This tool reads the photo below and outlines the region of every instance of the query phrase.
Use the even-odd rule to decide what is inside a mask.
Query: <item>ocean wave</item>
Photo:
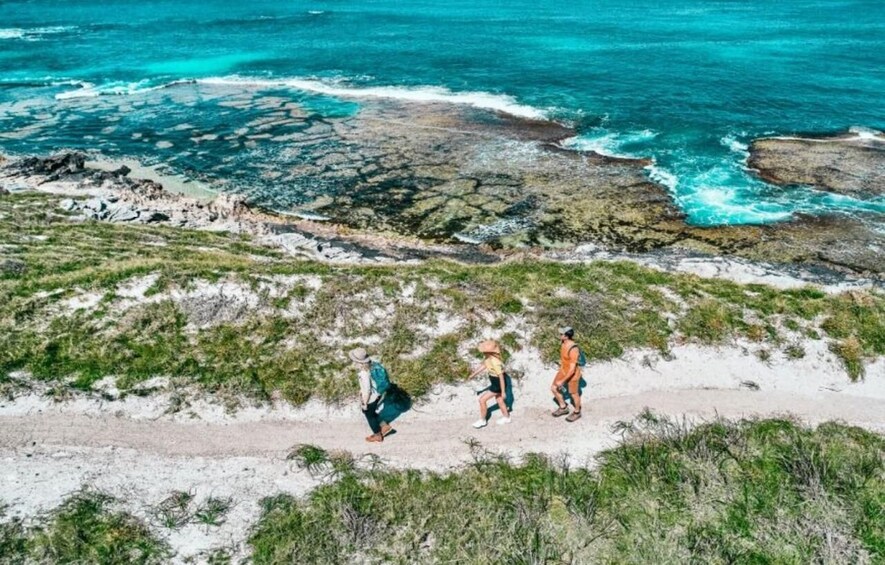
[[[601,155],[616,158],[628,158],[633,159],[643,157],[627,150],[630,145],[645,143],[655,138],[659,134],[649,129],[629,132],[615,132],[601,129],[566,139],[561,142],[562,147],[578,151],[591,151]]]
[[[650,179],[666,187],[673,193],[676,189],[679,183],[679,177],[675,174],[660,166],[654,163],[645,167],[646,170]]]
[[[724,136],[720,139],[720,143],[724,146],[728,148],[733,152],[741,155],[747,157],[749,156],[749,146],[745,143],[739,140],[736,135],[729,134]]]
[[[834,136],[828,133],[826,137],[810,137],[782,135],[778,136],[771,136],[767,139],[814,142],[819,143],[829,143],[834,141],[855,140],[877,140],[882,141],[885,137],[885,132],[868,127],[862,126],[851,126],[847,132],[851,136]]]
[[[416,102],[439,102],[470,106],[499,112],[527,119],[544,120],[549,119],[545,111],[528,105],[520,104],[513,96],[477,91],[452,91],[446,88],[433,86],[403,87],[391,86],[363,87],[351,86],[342,80],[332,82],[302,78],[284,78],[276,79],[233,75],[233,76],[184,79],[157,84],[149,79],[133,82],[114,81],[99,85],[83,82],[78,89],[57,94],[55,99],[62,100],[80,98],[89,98],[107,95],[132,95],[176,86],[182,84],[194,84],[264,88],[285,88],[342,98],[382,98]]]
[[[440,102],[463,105],[496,111],[528,119],[547,120],[547,115],[543,110],[527,105],[521,104],[512,96],[479,91],[452,91],[444,87],[428,86],[407,87],[393,86],[384,86],[368,87],[352,86],[343,81],[332,82],[305,78],[257,78],[234,75],[225,77],[213,77],[197,79],[197,83],[211,85],[240,85],[267,88],[287,88],[331,96],[346,98],[382,98],[418,102]]]
[[[73,26],[52,26],[48,27],[28,28],[0,28],[0,40],[12,40],[37,41],[42,40],[43,36],[48,35],[61,33],[77,29]]]
[[[80,86],[83,82],[72,79],[63,79],[51,77],[46,77],[42,78],[0,78],[0,87],[23,87],[36,88],[49,87],[72,86]]]
[[[193,80],[181,80],[157,84],[150,80],[146,79],[135,82],[114,81],[97,86],[88,82],[78,82],[72,83],[80,88],[56,94],[54,99],[61,100],[66,100],[82,98],[93,98],[101,96],[120,96],[138,94],[172,87],[181,84],[193,83]],[[71,82],[61,84],[72,84]]]
[[[869,140],[876,139],[882,139],[883,135],[883,132],[872,128],[861,126],[851,126],[848,131],[853,134],[854,134],[857,139]]]

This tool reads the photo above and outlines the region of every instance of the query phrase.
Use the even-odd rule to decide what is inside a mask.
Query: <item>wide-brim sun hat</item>
[[[369,363],[370,359],[366,350],[362,348],[358,348],[349,352],[349,356],[351,360],[357,363]]]
[[[494,340],[485,340],[479,344],[477,348],[481,353],[486,354],[490,354],[501,355],[501,350],[499,344]]]

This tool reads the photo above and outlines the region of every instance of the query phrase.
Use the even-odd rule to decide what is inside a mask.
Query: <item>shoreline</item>
[[[133,209],[161,213],[178,219],[159,222],[192,229],[252,234],[265,244],[299,255],[332,262],[409,262],[439,257],[470,263],[487,264],[530,258],[565,262],[608,261],[628,261],[669,272],[679,272],[718,277],[735,282],[769,284],[781,288],[795,288],[808,284],[818,284],[828,292],[840,292],[850,288],[882,287],[885,282],[881,273],[859,274],[836,264],[813,264],[781,263],[667,247],[641,252],[631,252],[592,242],[570,246],[565,249],[533,247],[508,248],[479,243],[436,243],[392,232],[377,234],[339,224],[330,218],[318,221],[292,213],[281,213],[248,205],[243,197],[224,193],[198,192],[197,196],[175,191],[165,187],[171,177],[131,160],[97,159],[83,154],[73,173],[63,167],[50,175],[20,169],[25,158],[7,157],[0,165],[0,182],[11,187],[70,197],[67,207],[88,199],[108,199],[128,205]],[[75,153],[60,153],[54,158],[36,159],[37,163],[72,160]],[[80,208],[87,217],[94,212]],[[125,166],[126,174],[119,174],[120,166]]]

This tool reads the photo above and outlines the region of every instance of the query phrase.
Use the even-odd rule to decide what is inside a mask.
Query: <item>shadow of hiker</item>
[[[564,400],[568,403],[572,398],[567,386],[563,386],[559,389],[563,396]],[[583,393],[588,383],[582,375],[579,381],[579,396],[583,397]],[[555,404],[556,400],[551,396],[551,398]]]
[[[515,400],[511,375],[509,373],[505,373],[505,403],[509,412],[513,411]],[[496,402],[489,404],[488,413],[490,414],[501,409]],[[490,387],[487,387],[477,393],[479,395],[486,391]]]
[[[380,419],[390,424],[412,407],[413,401],[410,395],[404,390],[395,384],[391,383],[382,404],[382,408],[379,413]]]

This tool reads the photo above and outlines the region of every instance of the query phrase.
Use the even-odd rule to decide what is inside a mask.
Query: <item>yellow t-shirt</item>
[[[503,375],[504,371],[503,364],[501,360],[493,356],[489,356],[484,359],[483,364],[488,372],[490,376],[499,377]]]

